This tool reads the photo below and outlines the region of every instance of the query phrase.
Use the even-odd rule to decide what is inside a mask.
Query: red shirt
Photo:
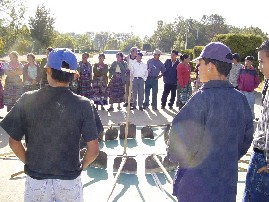
[[[178,63],[177,70],[177,82],[180,87],[180,88],[184,88],[184,86],[188,84],[190,77],[190,73],[191,67],[190,69],[190,64],[186,64],[180,63],[179,65]]]

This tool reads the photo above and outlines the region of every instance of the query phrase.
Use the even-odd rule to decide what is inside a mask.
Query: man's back
[[[25,172],[31,177],[39,179],[47,178],[68,179],[74,179],[80,174],[79,147],[79,142],[81,135],[84,137],[85,141],[96,139],[97,135],[93,109],[89,100],[80,96],[75,95],[67,87],[46,87],[41,90],[27,93],[18,101],[18,106],[14,108],[1,125],[9,128],[13,131],[6,131],[15,139],[20,140],[25,133],[27,146]],[[8,123],[9,117],[14,119],[14,125],[9,127],[4,125],[13,123]]]

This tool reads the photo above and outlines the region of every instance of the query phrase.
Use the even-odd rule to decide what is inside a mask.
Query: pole
[[[154,159],[160,167],[165,175],[169,183],[172,184],[173,182],[173,180],[169,174],[160,161],[156,155],[157,154],[153,154],[153,157]]]

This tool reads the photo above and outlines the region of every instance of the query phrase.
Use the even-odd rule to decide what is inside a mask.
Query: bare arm
[[[86,167],[95,160],[99,153],[99,146],[97,138],[96,140],[94,140],[87,142],[87,149],[83,158],[82,163],[82,169],[88,168]]]
[[[26,164],[25,157],[25,149],[22,144],[21,141],[17,141],[10,137],[9,140],[9,145],[12,150],[19,159],[25,164]]]

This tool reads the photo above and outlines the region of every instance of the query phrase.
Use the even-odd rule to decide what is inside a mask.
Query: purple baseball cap
[[[207,44],[202,51],[199,57],[198,57],[191,61],[193,62],[197,62],[199,59],[204,58],[212,59],[217,60],[222,62],[231,63],[233,62],[232,58],[232,54],[230,48],[224,44],[220,42],[212,42],[208,44]]]
[[[64,48],[56,48],[51,51],[48,56],[47,61],[46,67],[49,67],[54,69],[63,71],[71,73],[76,73],[77,71],[77,59],[75,55],[70,49]],[[62,67],[62,63],[63,61],[69,64],[70,69],[64,68]]]

